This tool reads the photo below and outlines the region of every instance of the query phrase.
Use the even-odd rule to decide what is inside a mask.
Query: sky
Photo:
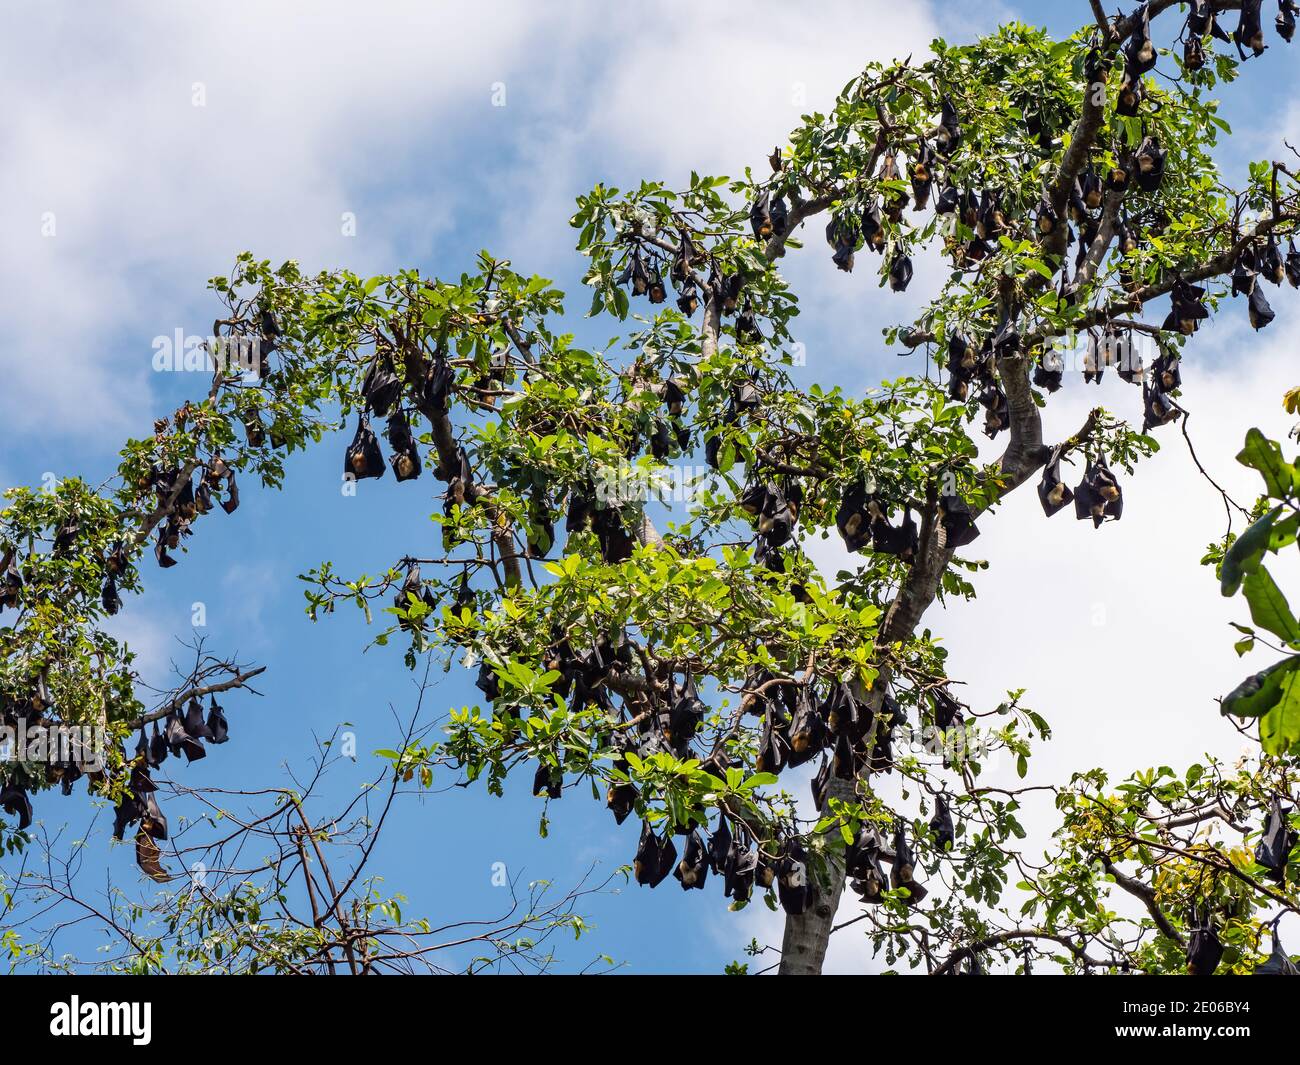
[[[807,111],[826,108],[865,62],[922,54],[936,34],[960,42],[1017,17],[1063,35],[1090,16],[1085,0],[984,4],[831,0],[808,14],[777,3],[714,4],[336,3],[81,6],[11,2],[0,9],[0,83],[17,105],[0,114],[0,224],[7,240],[0,258],[0,416],[6,429],[0,484],[38,484],[46,474],[106,479],[122,442],[207,385],[190,374],[152,371],[154,337],[208,332],[217,307],[203,286],[241,251],[367,275],[406,266],[455,277],[482,247],[558,282],[580,314],[582,261],[567,223],[574,197],[593,186],[757,168]],[[1171,429],[1160,453],[1126,483],[1124,520],[1097,531],[1064,515],[1045,521],[1032,490],[1013,494],[969,552],[990,562],[979,600],[927,616],[971,705],[993,706],[1013,687],[1052,722],[1056,737],[1032,759],[1029,783],[1051,783],[1094,764],[1120,775],[1153,764],[1183,765],[1208,750],[1231,758],[1243,748],[1212,702],[1243,676],[1227,622],[1242,619],[1240,604],[1221,600],[1200,555],[1224,531],[1223,507]],[[177,770],[186,783],[269,786],[344,721],[356,734],[360,757],[330,778],[331,793],[346,798],[377,768],[369,752],[393,743],[393,715],[413,704],[413,681],[392,649],[361,652],[372,633],[351,613],[315,625],[306,618],[299,574],[330,558],[344,574],[374,572],[437,541],[432,481],[365,483],[354,499],[337,491],[343,434],[292,460],[283,492],[246,491],[238,514],[204,521],[179,567],[146,571],[146,591],[116,619],[146,678],[160,685],[197,631],[213,650],[268,665],[258,697],[230,695],[231,742],[204,762]],[[538,802],[521,779],[500,799],[460,788],[403,806],[375,862],[387,885],[435,921],[495,912],[492,865],[564,885],[594,861],[607,871],[632,858],[636,829],[575,794],[552,809],[550,837],[537,838]],[[1249,501],[1256,485],[1232,460],[1249,425],[1285,434],[1280,393],[1297,382],[1288,322],[1300,305],[1291,291],[1270,292],[1279,321],[1257,337],[1236,305],[1197,337],[1184,363],[1185,401],[1199,458],[1229,491]],[[560,955],[571,969],[604,952],[633,972],[716,972],[753,937],[779,939],[779,915],[725,912],[716,893],[687,898],[667,884],[655,893],[634,886],[591,903],[592,934]],[[790,256],[783,267],[802,299],[796,332],[808,355],[799,379],[861,390],[901,371],[879,330],[909,318],[927,291],[924,265],[905,297],[877,290],[869,271],[845,275],[816,253]],[[1290,55],[1279,42],[1225,96],[1224,116],[1242,128],[1220,160],[1230,173],[1300,134]],[[1136,419],[1139,393],[1109,376],[1099,389],[1072,380],[1045,411],[1047,439],[1069,435],[1097,402]],[[828,968],[848,972],[878,969],[863,936],[836,936]],[[136,877],[130,848],[109,846],[102,813],[89,852],[126,883]],[[48,826],[84,827],[85,803],[46,796],[36,809]],[[477,693],[456,670],[435,689],[440,705],[462,706]],[[831,573],[846,560],[836,540],[808,545]],[[206,605],[206,627],[191,626],[194,603]]]

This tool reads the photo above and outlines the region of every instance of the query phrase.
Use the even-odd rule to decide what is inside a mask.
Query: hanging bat
[[[902,213],[908,204],[908,194],[900,189],[882,189],[881,194],[886,216],[895,224],[900,222]],[[902,180],[894,151],[887,151],[884,156],[878,178],[882,182],[898,182]]]
[[[1150,35],[1149,5],[1145,2],[1136,13],[1137,25],[1123,49],[1128,68],[1139,74],[1146,73],[1155,68],[1157,59],[1155,47]]]
[[[362,385],[362,395],[365,400],[367,408],[377,417],[384,417],[396,401],[401,391],[401,382],[394,371],[386,351],[382,352],[377,350],[370,363]]]
[[[725,876],[729,864],[733,839],[725,814],[720,814],[718,826],[711,835],[708,846],[708,861],[713,872],[718,875]]]
[[[946,94],[941,100],[941,113],[939,123],[928,131],[927,135],[934,143],[940,155],[948,158],[961,141],[959,116],[951,99]]]
[[[1160,187],[1165,173],[1167,153],[1161,149],[1158,137],[1151,135],[1142,140],[1135,157],[1136,167],[1136,180],[1140,189],[1145,192],[1154,192]]]
[[[876,518],[882,518],[883,514],[871,493],[859,481],[849,485],[842,496],[836,518],[837,528],[845,543],[846,549],[852,552],[860,551],[871,542],[871,525]]]
[[[814,895],[813,886],[808,876],[805,851],[797,840],[791,840],[786,843],[777,871],[777,892],[781,907],[787,914],[798,915],[804,913]]]
[[[1058,355],[1053,358],[1054,353],[1043,352],[1034,368],[1032,380],[1034,385],[1051,393],[1058,391],[1062,387],[1063,375],[1063,362]]]
[[[1186,952],[1187,975],[1213,975],[1224,953],[1224,949],[1210,921],[1208,913],[1200,916],[1194,907],[1189,924],[1189,935]]]
[[[681,313],[688,317],[692,317],[698,308],[699,302],[697,289],[693,281],[686,281],[679,289],[676,305]]]
[[[1039,203],[1036,213],[1036,222],[1039,233],[1045,236],[1054,233],[1060,221],[1057,213],[1045,193]]]
[[[825,234],[828,245],[833,249],[832,261],[838,269],[847,272],[852,272],[857,239],[857,233],[852,221],[847,218],[832,218],[827,225]]]
[[[1182,412],[1176,403],[1163,391],[1143,384],[1144,413],[1143,432],[1149,432],[1154,428],[1168,424],[1177,419]]]
[[[770,194],[764,190],[757,198],[751,208],[749,217],[754,239],[760,241],[765,241],[773,235],[774,228],[770,210]]]
[[[929,692],[932,706],[934,725],[941,730],[946,731],[954,725],[962,723],[963,719],[962,710],[965,706],[954,698],[946,688],[941,686],[933,689]]]
[[[1295,15],[1300,14],[1300,7],[1292,0],[1279,0],[1279,12],[1275,19],[1275,29],[1281,39],[1288,44],[1292,42],[1296,31],[1297,20]]]
[[[1257,964],[1254,970],[1254,975],[1300,975],[1300,970],[1281,946],[1278,931],[1280,916],[1271,922],[1270,927],[1272,942],[1272,948],[1269,958],[1263,963]]]
[[[18,831],[24,831],[31,825],[33,818],[32,806],[26,789],[11,778],[0,790],[0,808],[10,815],[18,819],[17,827]]]
[[[1083,479],[1075,489],[1074,498],[1077,520],[1092,520],[1095,527],[1099,527],[1107,518],[1118,520],[1122,515],[1123,501],[1121,488],[1100,455],[1087,466]]]
[[[1251,291],[1248,301],[1248,317],[1251,327],[1257,331],[1265,327],[1275,319],[1275,313],[1268,302],[1262,287],[1256,285]]]
[[[150,768],[156,769],[164,762],[169,752],[169,745],[166,738],[160,733],[158,722],[154,721],[148,750],[147,763]]]
[[[814,693],[809,685],[802,685],[796,699],[796,709],[788,730],[788,738],[790,749],[787,764],[792,767],[804,764],[822,751],[826,744],[827,733],[826,726],[814,698]]]
[[[655,888],[672,872],[677,860],[677,850],[670,833],[666,833],[662,839],[656,837],[648,822],[643,820],[643,829],[633,864],[634,878],[638,884]]]
[[[1267,870],[1266,877],[1280,884],[1285,884],[1289,853],[1300,839],[1300,833],[1291,828],[1289,822],[1290,808],[1284,808],[1275,796],[1270,803],[1269,813],[1263,829],[1261,838],[1254,851],[1255,861]]]
[[[544,765],[539,765],[534,777],[532,788],[532,794],[536,797],[544,797],[557,800],[561,798],[563,793],[563,781],[562,776],[553,776],[550,768]]]
[[[936,849],[941,852],[949,850],[955,845],[955,827],[945,795],[941,794],[935,797],[936,807],[934,815],[929,824],[930,829],[934,836],[934,844]]]
[[[729,897],[738,902],[747,902],[752,894],[758,862],[758,855],[739,839],[734,839],[731,844],[730,852],[724,874],[724,896]]]
[[[1232,39],[1237,46],[1239,55],[1244,61],[1247,57],[1244,49],[1249,48],[1255,57],[1262,55],[1266,48],[1261,19],[1262,0],[1242,0],[1239,22]]]
[[[228,723],[223,710],[212,695],[206,721],[206,726],[209,733],[208,740],[214,744],[223,744],[228,741],[229,735]]]
[[[764,719],[764,725],[756,758],[756,771],[760,773],[771,773],[779,775],[785,766],[789,752],[789,745],[778,718],[780,712],[774,707],[769,707]]]
[[[114,577],[110,575],[105,581],[101,594],[101,604],[106,613],[111,616],[116,615],[121,608],[122,603]]]
[[[928,145],[922,139],[909,171],[909,176],[913,193],[914,211],[923,211],[927,206],[932,188],[934,155]]]
[[[1166,330],[1176,330],[1185,336],[1194,334],[1199,328],[1199,323],[1208,317],[1209,311],[1204,301],[1205,289],[1178,279],[1171,293],[1171,309],[1162,326]]]
[[[1258,260],[1258,272],[1272,283],[1279,286],[1286,277],[1285,265],[1275,238],[1270,235]]]
[[[697,889],[702,890],[705,885],[710,865],[710,855],[698,831],[692,831],[689,836],[683,857],[673,873],[683,890]]]
[[[945,533],[945,539],[947,547],[958,548],[966,546],[979,536],[980,532],[975,523],[974,509],[957,495],[944,494],[940,496],[941,523]]]
[[[959,204],[959,192],[953,184],[947,183],[941,190],[935,201],[934,210],[938,215],[946,215],[955,213]]]
[[[709,708],[699,696],[693,676],[688,672],[686,676],[680,696],[673,701],[669,716],[668,737],[673,742],[688,741],[694,737]]]
[[[763,335],[758,325],[751,302],[747,300],[741,312],[737,317],[734,329],[737,342],[755,344],[763,342]]]
[[[886,241],[885,234],[879,211],[874,201],[869,201],[863,212],[860,223],[860,229],[864,244],[868,248],[878,253],[883,251]]]
[[[982,390],[978,400],[985,409],[983,430],[986,436],[993,439],[999,433],[1009,427],[1010,416],[1008,399],[1001,387],[994,383],[990,383]]]
[[[911,514],[910,509],[905,509],[902,523],[896,527],[883,518],[873,521],[871,526],[872,550],[878,553],[893,555],[905,562],[913,561],[919,545],[919,534],[917,525]]]
[[[417,446],[405,414],[398,408],[388,418],[386,434],[391,450],[389,461],[398,482],[419,478],[421,471],[421,462]]]
[[[918,905],[929,892],[914,879],[915,867],[915,858],[911,848],[906,839],[903,822],[900,818],[897,824],[893,842],[894,856],[890,874],[890,882],[893,889],[907,888],[908,894],[907,903],[911,906]]]
[[[370,427],[368,418],[363,413],[359,418],[356,435],[346,451],[344,471],[358,480],[366,478],[378,478],[383,476],[385,466],[376,436]]]
[[[143,873],[155,881],[162,882],[168,880],[169,876],[160,861],[161,851],[154,839],[142,828],[137,832],[135,845],[137,865]]]

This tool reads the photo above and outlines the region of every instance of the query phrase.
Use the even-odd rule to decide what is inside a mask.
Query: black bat
[[[934,835],[934,844],[937,850],[942,851],[950,850],[955,842],[955,827],[948,803],[944,795],[940,794],[936,798],[936,807],[934,815],[929,824],[929,828]]]
[[[838,217],[828,222],[825,232],[827,243],[833,250],[832,260],[838,269],[851,273],[854,263],[854,254],[857,243],[857,230],[852,220],[846,217]]]
[[[383,476],[385,469],[383,457],[376,437],[364,412],[359,418],[356,433],[345,454],[344,472],[358,480],[366,478],[378,478]]]
[[[1259,257],[1258,264],[1259,273],[1275,285],[1280,285],[1286,276],[1286,269],[1276,239],[1270,235]]]
[[[1257,331],[1265,327],[1275,319],[1275,313],[1268,301],[1261,286],[1257,285],[1251,291],[1248,301],[1248,317],[1251,327]]]
[[[975,523],[975,513],[972,507],[959,497],[951,494],[942,494],[939,501],[941,516],[941,524],[945,532],[946,545],[955,549],[966,546],[979,536],[980,532]]]
[[[1267,870],[1267,877],[1282,885],[1285,881],[1289,854],[1300,838],[1300,834],[1290,827],[1289,818],[1292,809],[1283,807],[1279,799],[1275,796],[1270,803],[1269,813],[1263,829],[1261,838],[1254,851],[1255,861]]]
[[[688,741],[694,737],[707,712],[708,708],[699,695],[693,678],[688,671],[680,695],[673,699],[669,714],[668,737],[673,742]],[[670,677],[670,694],[672,691],[672,681]]]
[[[656,836],[647,821],[643,821],[643,827],[638,847],[633,864],[634,877],[637,883],[644,886],[656,887],[672,872],[677,860],[677,850],[670,833],[666,833],[662,839]]]
[[[897,824],[893,841],[894,857],[890,874],[890,884],[893,889],[907,888],[908,894],[907,903],[913,906],[919,904],[929,892],[914,879],[916,862],[913,852],[906,839],[904,824],[901,818]]]
[[[1145,92],[1145,88],[1141,75],[1130,67],[1126,65],[1116,101],[1116,114],[1125,117],[1137,117]]]
[[[934,722],[937,728],[945,731],[954,725],[962,723],[963,719],[962,709],[965,706],[952,696],[945,686],[932,689],[929,693],[932,705]]]
[[[1143,388],[1144,418],[1143,431],[1148,432],[1155,428],[1175,421],[1182,412],[1180,408],[1169,395],[1160,389],[1151,387],[1144,383]]]
[[[869,201],[864,209],[860,222],[860,229],[864,244],[868,248],[878,253],[883,251],[886,241],[884,230],[879,211],[874,201]]]
[[[1148,72],[1156,66],[1157,57],[1155,47],[1150,35],[1149,5],[1145,2],[1135,14],[1138,23],[1124,47],[1124,53],[1128,67],[1140,74]]]
[[[539,765],[534,777],[532,788],[532,794],[536,797],[546,797],[550,799],[561,799],[563,792],[563,780],[560,774],[553,774],[550,768],[544,765]]]
[[[1262,55],[1266,48],[1261,18],[1262,0],[1242,0],[1239,23],[1233,34],[1233,40],[1236,45],[1240,56],[1243,60],[1247,58],[1245,49],[1249,48],[1255,57]]]
[[[394,371],[389,358],[385,352],[377,351],[369,365],[362,386],[362,395],[369,410],[377,417],[384,417],[396,401],[401,390],[401,382]]]
[[[805,850],[797,840],[792,839],[787,842],[777,866],[776,886],[779,902],[786,913],[793,915],[803,914],[815,895],[813,883],[808,875]]]
[[[796,698],[795,711],[788,730],[790,751],[786,763],[792,767],[801,765],[812,759],[825,748],[827,740],[827,728],[815,700],[811,685],[801,685]]]
[[[757,198],[751,208],[749,217],[754,239],[762,241],[767,239],[773,235],[774,227],[770,209],[770,192],[764,191]]]
[[[418,478],[421,472],[421,462],[418,449],[405,414],[399,408],[388,417],[386,434],[391,450],[389,461],[398,482]]]
[[[1278,931],[1280,916],[1272,921],[1270,925],[1272,941],[1272,948],[1269,958],[1264,962],[1256,965],[1253,975],[1300,975],[1300,970],[1281,946]]]
[[[1160,147],[1158,136],[1150,135],[1142,141],[1135,156],[1136,166],[1136,180],[1140,189],[1145,192],[1154,192],[1160,187],[1165,174],[1167,153]]]
[[[1122,490],[1101,456],[1088,464],[1082,482],[1074,489],[1074,501],[1077,520],[1093,520],[1094,527],[1098,527],[1107,519],[1118,520],[1122,517],[1123,505]]]
[[[1207,914],[1200,914],[1194,907],[1189,922],[1189,935],[1186,952],[1187,975],[1213,975],[1225,951]]]
[[[986,436],[992,438],[1009,427],[1010,414],[1008,397],[998,384],[990,382],[981,392],[978,401],[985,409],[985,416],[983,430]]]
[[[110,575],[105,581],[101,594],[101,603],[106,613],[111,616],[115,615],[120,611],[122,603],[114,577]]]
[[[879,517],[871,523],[872,548],[874,552],[892,555],[910,563],[914,558],[919,545],[919,531],[909,509],[905,509],[902,523],[897,526],[891,525],[885,517]]]
[[[1291,0],[1279,0],[1279,12],[1275,19],[1275,29],[1279,36],[1287,43],[1291,43],[1295,35],[1297,22],[1296,16],[1300,11],[1300,7]]]
[[[223,744],[228,741],[229,735],[228,723],[222,707],[218,704],[214,695],[211,699],[206,721],[206,726],[209,732],[209,742],[216,744]]]
[[[748,843],[733,838],[724,872],[724,896],[729,897],[738,902],[747,902],[752,894],[758,863],[758,854],[749,848]]]
[[[26,789],[11,778],[0,790],[0,808],[12,816],[18,818],[17,830],[21,831],[25,830],[31,825],[33,818],[32,806]]]
[[[946,94],[941,100],[941,113],[939,123],[928,132],[928,136],[932,139],[940,155],[946,158],[951,155],[960,142],[961,134],[959,116],[951,99]]]
[[[689,835],[682,860],[677,866],[673,874],[684,890],[696,889],[703,890],[710,867],[710,855],[698,831],[692,831]]]
[[[900,252],[895,254],[890,263],[888,277],[890,289],[895,292],[904,292],[912,280],[913,274],[913,265],[909,256]]]
[[[1166,330],[1175,330],[1184,335],[1191,335],[1198,330],[1200,322],[1208,318],[1209,312],[1204,300],[1206,291],[1203,287],[1192,285],[1178,278],[1171,293],[1171,309],[1161,327]]]
[[[863,825],[846,853],[846,873],[850,878],[850,887],[866,903],[879,904],[888,885],[880,858],[880,842],[875,830]]]

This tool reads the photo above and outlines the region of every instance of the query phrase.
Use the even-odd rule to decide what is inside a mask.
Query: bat
[[[725,876],[728,868],[731,855],[732,841],[732,834],[725,815],[720,814],[718,828],[711,833],[707,851],[707,855],[710,867],[715,874]]]
[[[499,677],[495,670],[485,658],[481,663],[475,685],[489,701],[496,702],[500,697],[501,693]]]
[[[1153,378],[1163,392],[1173,392],[1181,387],[1180,357],[1174,352],[1163,352],[1152,365]]]
[[[1143,388],[1144,418],[1143,431],[1150,432],[1153,428],[1165,425],[1177,419],[1181,410],[1168,394],[1158,388],[1152,388],[1144,383]]]
[[[902,213],[908,204],[908,194],[901,189],[882,188],[881,194],[886,216],[892,222],[896,224],[900,222]],[[884,156],[878,178],[879,182],[901,182],[902,178],[897,164],[897,160],[893,151],[887,151]]]
[[[851,272],[854,264],[854,254],[857,242],[857,230],[850,218],[832,218],[827,225],[825,232],[827,243],[833,250],[832,262],[842,271]]]
[[[754,239],[758,241],[765,241],[773,235],[774,227],[770,207],[770,194],[764,190],[757,198],[751,208],[749,217]]]
[[[928,134],[934,142],[940,154],[949,157],[961,141],[961,134],[959,116],[951,99],[946,94],[941,100],[941,113],[938,125],[930,130]]]
[[[941,516],[941,524],[945,532],[945,540],[948,547],[957,548],[966,546],[979,536],[980,532],[975,523],[975,513],[972,507],[959,497],[951,494],[942,494],[939,500]]]
[[[1300,839],[1300,834],[1290,827],[1289,818],[1292,809],[1283,807],[1279,799],[1275,796],[1270,803],[1269,813],[1262,832],[1261,838],[1254,851],[1255,861],[1267,870],[1266,877],[1280,884],[1285,884],[1289,853]]]
[[[934,836],[934,844],[936,849],[942,852],[950,850],[954,846],[955,840],[955,827],[945,795],[941,794],[935,797],[936,807],[934,815],[929,823],[929,827]]]
[[[1287,43],[1291,43],[1295,35],[1297,22],[1296,16],[1300,11],[1300,7],[1291,0],[1279,0],[1279,11],[1275,19],[1275,29],[1281,39]]]
[[[389,461],[398,482],[419,478],[422,468],[418,449],[405,414],[398,408],[388,418],[386,433],[391,451]]]
[[[682,860],[677,866],[673,875],[677,879],[683,890],[697,889],[703,890],[710,867],[710,854],[698,831],[692,831],[689,835]]]
[[[210,704],[206,721],[206,726],[209,733],[209,742],[216,744],[223,744],[228,741],[229,735],[228,723],[222,707],[218,704],[213,696],[210,700]]]
[[[707,712],[708,707],[699,696],[692,675],[688,672],[685,679],[681,693],[672,703],[667,732],[670,741],[688,741],[694,737]],[[672,690],[672,679],[670,675],[670,693]]]
[[[382,352],[377,350],[369,364],[362,386],[362,395],[365,400],[367,408],[377,417],[384,417],[396,401],[401,391],[401,383],[394,371],[386,351]]]
[[[544,765],[539,765],[534,777],[532,788],[532,794],[536,797],[545,797],[558,800],[562,797],[563,780],[561,776],[553,776],[550,768]]]
[[[160,732],[158,722],[154,720],[146,761],[150,768],[157,769],[165,760],[169,751],[169,746],[165,737]]]
[[[913,265],[909,256],[899,251],[891,260],[888,273],[889,287],[893,292],[904,292],[912,280],[913,274]]]
[[[1248,317],[1250,325],[1257,331],[1265,327],[1274,320],[1275,314],[1268,301],[1261,286],[1256,285],[1252,290],[1248,299]]]
[[[698,308],[699,302],[697,288],[693,281],[688,280],[681,285],[678,291],[676,305],[681,313],[688,317],[692,317]]]
[[[805,684],[800,687],[796,699],[796,708],[788,730],[789,753],[787,764],[792,767],[804,764],[812,759],[824,749],[827,739],[827,727],[814,698],[814,693],[810,685]]]
[[[1232,39],[1237,46],[1239,55],[1244,61],[1247,57],[1244,49],[1249,48],[1255,57],[1261,56],[1266,49],[1261,19],[1262,0],[1242,0],[1239,22]]]
[[[1051,393],[1058,391],[1062,387],[1063,375],[1063,362],[1057,353],[1043,352],[1035,366],[1032,378],[1033,384]]]
[[[1286,277],[1285,265],[1275,238],[1270,235],[1263,250],[1260,255],[1258,265],[1259,273],[1272,283],[1279,286]]]
[[[1144,84],[1141,76],[1130,67],[1126,66],[1116,100],[1116,114],[1125,117],[1137,117],[1145,92]]]
[[[1281,946],[1278,931],[1279,916],[1270,923],[1270,928],[1272,940],[1272,949],[1269,957],[1266,961],[1255,966],[1254,975],[1300,975],[1300,970]]]
[[[359,416],[357,431],[345,454],[344,472],[358,480],[366,478],[378,478],[383,476],[385,466],[378,442],[365,414]]]
[[[1224,953],[1224,949],[1209,919],[1208,914],[1200,915],[1194,906],[1189,923],[1189,935],[1186,952],[1187,975],[1213,975]]]
[[[880,844],[875,831],[864,824],[860,827],[854,842],[846,851],[846,874],[851,878],[850,887],[866,903],[879,904],[888,883],[880,859]]]
[[[106,613],[111,616],[116,615],[121,608],[122,603],[115,578],[109,575],[104,583],[101,594],[101,604]]]
[[[915,867],[915,858],[911,848],[906,839],[903,822],[900,818],[897,824],[893,841],[894,857],[890,873],[890,884],[893,889],[907,888],[908,893],[907,904],[913,906],[918,905],[929,892],[914,879]]]
[[[990,382],[981,392],[978,401],[985,409],[985,416],[983,430],[986,436],[993,439],[999,433],[1009,427],[1009,401],[1004,391],[996,383]]]
[[[929,693],[932,707],[933,718],[935,726],[941,730],[946,731],[955,724],[961,724],[964,719],[962,712],[964,705],[954,698],[948,691],[946,687],[933,688]]]
[[[1231,277],[1233,296],[1248,295],[1255,289],[1257,275],[1254,251],[1247,247],[1241,254],[1234,265]]]
[[[11,778],[0,790],[0,807],[11,816],[18,819],[17,827],[18,831],[24,831],[31,825],[33,818],[33,812],[30,799],[25,788]]]
[[[1166,330],[1177,331],[1186,336],[1190,336],[1198,330],[1200,322],[1206,319],[1209,313],[1204,301],[1205,289],[1178,279],[1171,293],[1171,309],[1161,327]]]
[[[1122,490],[1100,455],[1087,466],[1083,479],[1074,491],[1074,501],[1077,520],[1092,520],[1095,527],[1099,527],[1105,519],[1119,520],[1122,515],[1123,505]]]
[[[764,717],[764,725],[756,758],[756,771],[760,773],[771,773],[779,775],[786,764],[789,752],[789,744],[779,719],[780,711],[770,705]]]
[[[1147,73],[1156,66],[1156,50],[1150,35],[1149,5],[1145,2],[1135,14],[1137,19],[1137,25],[1123,49],[1128,68],[1139,74]]]
[[[207,725],[202,706],[197,698],[191,698],[187,705],[185,717],[183,723],[184,729],[187,735],[196,739],[211,739],[211,733]]]
[[[893,526],[883,517],[878,518],[871,523],[872,551],[893,555],[908,563],[914,558],[919,545],[918,528],[909,509],[905,509],[902,523],[898,526]]]
[[[845,543],[846,549],[852,552],[859,552],[871,542],[871,526],[875,516],[881,516],[881,511],[872,494],[867,492],[861,481],[851,484],[846,488],[838,508],[836,518],[837,528]]]
[[[1135,155],[1137,184],[1141,190],[1148,193],[1157,191],[1161,184],[1165,175],[1167,153],[1161,149],[1158,137],[1150,135],[1142,141]]]
[[[161,851],[153,837],[142,827],[137,833],[135,842],[136,858],[137,865],[144,874],[154,880],[160,882],[168,880],[169,876],[160,861]]]
[[[797,840],[792,839],[787,842],[777,867],[777,892],[781,907],[789,914],[798,915],[804,912],[814,896],[814,888],[808,876],[805,851]]]
[[[1039,233],[1045,236],[1055,232],[1060,221],[1058,215],[1045,193],[1038,204],[1036,215],[1036,222]]]
[[[734,327],[736,339],[740,343],[751,343],[755,344],[763,342],[763,335],[758,325],[751,302],[747,300],[738,316]]]
[[[677,850],[670,834],[666,833],[662,839],[656,837],[647,820],[643,822],[643,828],[633,864],[634,878],[639,885],[655,888],[672,872],[677,860]]]
[[[928,204],[933,182],[933,173],[934,153],[923,139],[917,149],[917,154],[909,169],[909,177],[913,193],[914,211],[923,211]]]

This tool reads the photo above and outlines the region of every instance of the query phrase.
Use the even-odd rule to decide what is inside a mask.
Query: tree
[[[1019,794],[978,782],[987,751],[1008,749],[1022,766],[1048,725],[1013,692],[992,712],[971,711],[950,690],[942,648],[920,624],[936,600],[973,596],[964,549],[1007,494],[1036,477],[1048,516],[1069,505],[1098,526],[1123,514],[1120,476],[1158,446],[1151,433],[1188,416],[1179,404],[1179,354],[1201,322],[1223,304],[1225,274],[1259,329],[1271,320],[1264,283],[1300,282],[1300,256],[1279,250],[1300,217],[1295,174],[1281,162],[1252,164],[1246,188],[1229,191],[1208,152],[1228,130],[1207,93],[1232,79],[1256,44],[1259,3],[1196,3],[1183,30],[1183,57],[1162,57],[1149,33],[1173,0],[1153,0],[1128,17],[1105,17],[1063,42],[1019,24],[965,47],[935,41],[927,63],[873,64],[847,85],[830,114],[808,116],[763,176],[695,176],[684,190],[649,181],[628,192],[597,185],[573,214],[594,316],[618,331],[603,351],[587,351],[562,331],[563,293],[484,251],[473,272],[447,282],[406,270],[365,280],[344,270],[311,276],[247,256],[210,285],[225,309],[214,328],[212,391],[124,449],[120,483],[110,496],[67,481],[50,494],[15,494],[3,530],[20,622],[5,631],[5,689],[18,701],[43,684],[63,720],[103,720],[120,743],[136,720],[128,660],[95,624],[122,588],[136,592],[144,543],[165,566],[223,486],[230,504],[237,475],[278,486],[287,454],[355,423],[344,461],[344,491],[369,478],[418,479],[427,460],[445,488],[441,555],[395,559],[380,575],[340,576],[328,561],[306,576],[313,619],[348,603],[386,618],[376,644],[402,643],[408,669],[431,658],[476,666],[483,704],[452,711],[444,740],[406,745],[393,759],[418,774],[457,773],[498,793],[518,767],[545,803],[592,786],[620,821],[638,815],[634,878],[653,887],[672,874],[686,890],[720,879],[734,909],[759,896],[787,913],[781,972],[820,972],[847,871],[887,959],[942,973],[1015,948],[1078,969],[1174,969],[1237,896],[1229,966],[1249,965],[1260,904],[1297,905],[1288,888],[1260,890],[1249,857],[1205,853],[1166,834],[1214,819],[1221,804],[1238,826],[1250,805],[1294,786],[1284,764],[1139,775],[1110,797],[1098,772],[1058,789],[1060,854],[1041,869],[1020,853]],[[836,264],[847,271],[878,256],[880,284],[908,288],[914,252],[934,246],[953,269],[918,321],[885,330],[885,342],[927,352],[925,367],[855,399],[837,388],[797,389],[788,374],[798,301],[777,268],[809,222],[822,223]],[[1055,446],[1045,442],[1042,409],[1062,381],[1066,344],[1085,337],[1085,379],[1112,369],[1141,389],[1142,431],[1100,408]],[[672,462],[705,461],[686,521],[656,529],[652,501]],[[802,552],[803,540],[835,529],[855,556],[854,568],[828,580]],[[781,775],[814,766],[815,816],[803,818]],[[115,682],[112,700],[64,699],[94,663]],[[916,807],[890,806],[872,783],[889,772],[907,780]],[[129,803],[129,761],[122,755],[97,786]],[[1133,918],[1103,911],[1110,881],[1143,905]],[[969,426],[1007,442],[997,462],[981,466]],[[1215,45],[1214,17],[1243,8],[1231,48]],[[1159,326],[1135,317],[1165,296],[1171,307]],[[1148,76],[1161,61],[1180,75],[1166,86]],[[1078,487],[1065,485],[1062,461],[1084,466]],[[370,418],[387,418],[387,462]],[[1006,897],[1013,871],[1028,901]]]

